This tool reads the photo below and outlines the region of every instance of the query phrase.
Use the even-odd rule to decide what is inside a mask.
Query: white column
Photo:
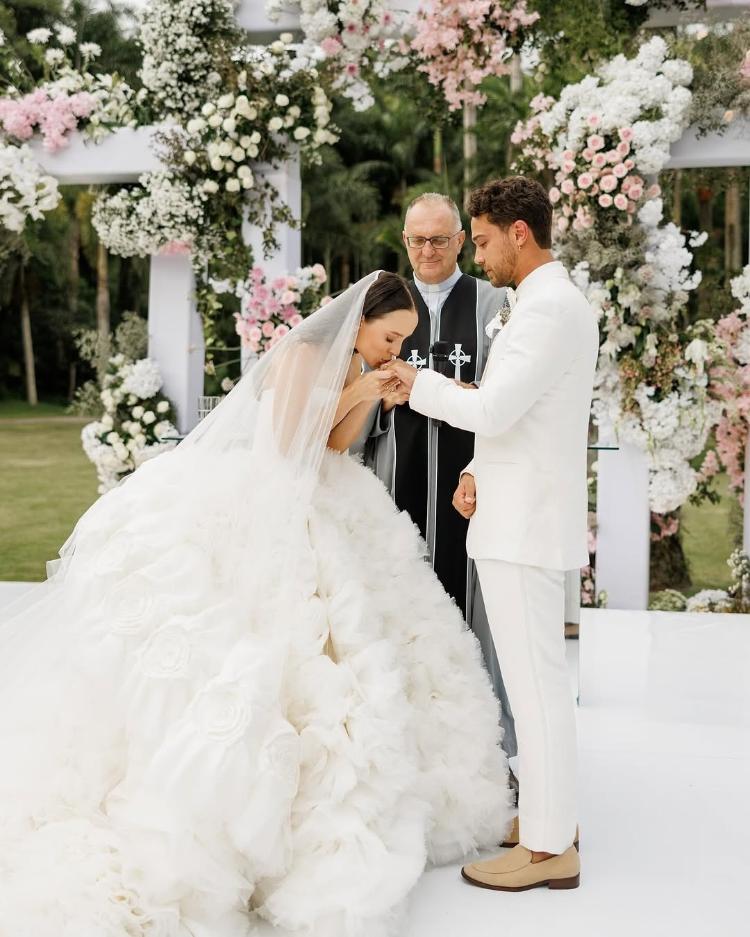
[[[148,325],[149,341],[148,353],[159,365],[164,382],[164,392],[176,405],[178,429],[182,432],[189,432],[197,423],[198,398],[203,392],[205,346],[202,325],[195,303],[195,282],[190,257],[185,255],[155,256],[151,258],[150,272]]]
[[[650,512],[648,498],[649,471],[647,454],[631,444],[604,441],[613,438],[602,435],[600,445],[619,445],[618,451],[602,451],[598,452],[596,585],[597,591],[607,591],[608,607],[620,609],[647,609],[649,593],[650,535]]]
[[[253,249],[253,263],[263,267],[269,279],[291,274],[301,266],[301,230],[284,225],[277,229],[279,249],[266,259],[264,254],[262,232],[258,227],[251,225],[245,215],[242,230],[243,241]],[[301,218],[301,178],[299,156],[293,156],[279,169],[259,168],[258,172],[276,188],[281,198],[289,207],[295,219]],[[242,349],[242,367],[243,373],[256,356]]]

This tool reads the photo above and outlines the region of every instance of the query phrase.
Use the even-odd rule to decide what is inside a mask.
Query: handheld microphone
[[[446,341],[437,341],[432,344],[430,351],[431,359],[431,368],[444,376],[451,378],[454,376],[454,365],[450,362],[449,358],[454,346],[450,343]]]

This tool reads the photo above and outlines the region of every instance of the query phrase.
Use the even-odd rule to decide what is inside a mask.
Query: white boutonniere
[[[495,316],[488,324],[485,331],[488,337],[492,339],[496,332],[501,331],[507,323],[511,315],[516,302],[516,296],[515,292],[512,288],[508,287],[503,305]]]

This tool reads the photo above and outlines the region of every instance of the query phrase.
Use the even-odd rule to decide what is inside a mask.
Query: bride
[[[399,909],[427,862],[442,862],[501,840],[511,812],[496,707],[475,641],[424,559],[425,547],[407,516],[398,513],[378,480],[344,451],[359,434],[372,402],[395,390],[396,378],[386,365],[418,322],[405,281],[393,274],[374,273],[360,281],[289,333],[175,450],[146,463],[82,516],[45,584],[15,606],[0,632],[0,937],[245,937],[261,916],[281,929],[324,937],[378,937],[398,931]]]

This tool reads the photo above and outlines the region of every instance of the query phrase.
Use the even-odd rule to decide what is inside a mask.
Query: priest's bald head
[[[426,284],[435,284],[443,282],[453,274],[457,265],[457,259],[465,239],[458,207],[452,199],[439,193],[424,193],[411,202],[406,211],[402,236],[412,267],[417,278]]]

